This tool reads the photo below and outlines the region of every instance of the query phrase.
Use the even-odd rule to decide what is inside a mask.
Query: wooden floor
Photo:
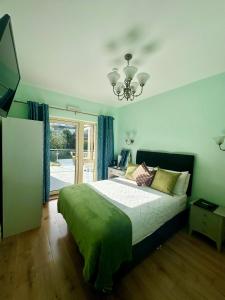
[[[88,285],[83,282],[82,273],[82,259],[71,236],[67,231],[67,227],[62,217],[57,212],[56,201],[52,201],[44,208],[42,225],[40,229],[28,232],[6,239],[0,243],[0,300],[13,299],[18,300],[55,299],[72,300],[93,299],[145,299],[156,300],[177,299],[182,300],[189,299],[194,300],[209,299],[216,300],[225,299],[225,251],[218,253],[213,245],[197,236],[189,237],[185,231],[181,231],[163,245],[161,249],[154,252],[140,264],[124,277],[120,281],[116,286],[112,295],[104,296],[96,294]]]

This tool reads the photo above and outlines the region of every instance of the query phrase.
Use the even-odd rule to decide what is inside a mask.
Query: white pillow
[[[158,167],[154,167],[148,166],[147,167],[149,171],[158,170]]]
[[[190,179],[191,174],[190,176],[189,172],[186,179],[186,182],[184,188],[185,194],[186,194],[188,187]]]
[[[166,170],[166,169],[164,170],[173,173],[181,173],[181,174],[178,178],[174,188],[173,190],[173,194],[178,195],[185,195],[187,191],[188,186],[190,178],[190,175],[188,171],[181,172],[170,170]]]

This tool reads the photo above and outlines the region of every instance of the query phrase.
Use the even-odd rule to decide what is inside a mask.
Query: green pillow
[[[135,170],[136,170],[139,165],[130,163],[130,165],[129,163],[126,171],[125,178],[131,180],[135,180],[132,175]]]
[[[158,169],[156,173],[153,181],[151,187],[152,188],[168,194],[172,195],[173,190],[177,181],[177,180],[181,173],[174,173],[168,172],[164,170],[160,169]]]

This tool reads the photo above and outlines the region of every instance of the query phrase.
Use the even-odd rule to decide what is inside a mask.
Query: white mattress
[[[89,186],[102,195],[106,199],[123,211],[130,219],[132,224],[132,244],[134,245],[142,240],[146,237],[154,232],[165,223],[186,208],[187,197],[186,195],[180,196],[171,196],[152,189],[148,187],[138,187],[135,182],[122,178],[116,178],[111,180],[106,180],[89,183]]]

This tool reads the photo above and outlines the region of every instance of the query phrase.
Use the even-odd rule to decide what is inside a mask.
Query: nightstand
[[[192,203],[190,212],[189,225],[189,234],[193,233],[192,232],[192,231],[196,231],[206,236],[216,242],[217,247],[218,251],[220,251],[222,246],[222,243],[225,239],[225,207],[220,206],[213,211],[208,210],[204,208],[198,206],[193,203]]]
[[[110,179],[116,177],[122,177],[124,176],[126,171],[124,170],[119,169],[114,167],[108,167],[108,179]]]

